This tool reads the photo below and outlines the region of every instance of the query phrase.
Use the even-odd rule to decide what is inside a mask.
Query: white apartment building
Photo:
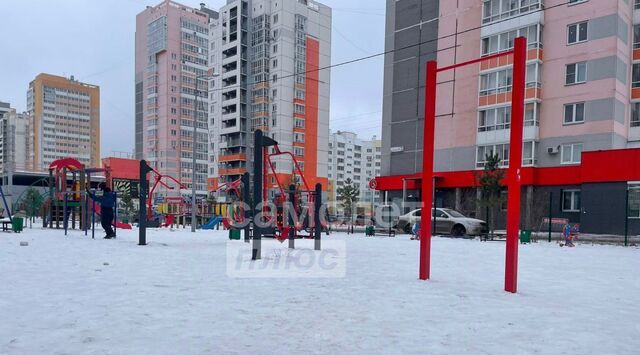
[[[33,140],[32,123],[31,116],[25,113],[18,113],[14,108],[3,107],[3,103],[0,102],[0,172],[3,173],[19,171],[29,171],[33,170],[32,162],[33,156],[33,148],[32,144]]]
[[[209,191],[214,190],[220,184],[236,180],[244,173],[251,170],[253,153],[252,139],[254,130],[259,129],[279,142],[281,150],[292,152],[298,161],[309,184],[321,183],[327,189],[327,161],[328,155],[330,70],[316,70],[331,65],[331,9],[317,2],[304,0],[229,0],[219,11],[219,18],[210,25],[209,60],[217,76],[212,80],[210,89],[209,126],[211,139],[209,149]],[[290,158],[274,158],[277,177],[286,182],[292,177],[294,168]],[[275,175],[270,173],[266,177],[270,194],[275,191]]]
[[[338,188],[343,187],[348,178],[352,180],[354,185],[358,187],[360,191],[358,207],[365,209],[370,209],[372,204],[379,200],[380,197],[379,192],[369,187],[369,181],[375,177],[380,175],[381,163],[381,141],[375,136],[370,140],[365,140],[358,138],[357,134],[350,132],[338,131],[331,134],[329,141],[328,176],[330,181],[329,200],[329,208],[334,214],[341,209],[341,205],[338,199],[337,192]]]

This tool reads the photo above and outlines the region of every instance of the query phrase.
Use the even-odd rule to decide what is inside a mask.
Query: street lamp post
[[[198,110],[198,98],[199,94],[198,85],[199,80],[205,78],[210,79],[219,75],[207,72],[209,73],[201,75],[196,75],[195,80],[194,106],[193,133],[192,158],[192,178],[191,215],[191,232],[195,233],[197,224],[197,216],[196,212],[197,208],[196,192],[197,164],[196,154],[197,142],[197,132]],[[207,93],[208,91],[208,85],[207,86]]]
[[[197,171],[196,167],[197,161],[196,157],[197,139],[197,131],[198,109],[198,97],[199,93],[198,88],[198,83],[200,76],[196,76],[195,83],[194,116],[193,128],[192,161],[192,185],[191,218],[191,232],[195,233],[196,231],[197,218],[196,211],[197,206],[196,195],[196,183]]]

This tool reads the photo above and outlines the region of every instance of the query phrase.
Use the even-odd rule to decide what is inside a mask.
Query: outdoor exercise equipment
[[[264,135],[261,130],[255,130],[254,135],[253,190],[253,204],[251,209],[252,217],[250,221],[253,228],[252,260],[261,259],[261,237],[269,235],[269,230],[262,227],[270,224],[272,230],[279,229],[280,237],[289,237],[289,247],[294,248],[295,230],[295,225],[290,217],[285,227],[284,221],[278,226],[277,216],[269,215],[266,205],[267,200],[266,167],[264,161],[269,165],[277,183],[281,198],[287,196],[285,192],[290,193],[289,198],[291,203],[295,201],[295,189],[284,190],[271,161],[271,156],[288,155],[292,157],[296,171],[302,178],[306,188],[305,192],[309,193],[309,198],[313,200],[313,215],[309,223],[313,231],[314,245],[315,250],[321,250],[321,232],[320,213],[322,188],[321,184],[316,184],[314,191],[309,190],[301,170],[292,153],[280,151],[277,141]],[[262,221],[256,221],[257,212],[262,212]],[[268,147],[273,147],[274,153],[269,154]]]
[[[265,205],[267,188],[265,178],[266,167],[265,162],[270,166],[275,176],[275,168],[266,149],[270,147],[275,147],[271,156],[284,155],[290,155],[294,160],[297,172],[303,180],[306,190],[296,190],[294,185],[287,190],[282,188],[282,184],[278,179],[278,185],[281,195],[288,192],[291,203],[295,201],[294,195],[302,191],[308,194],[308,200],[313,202],[313,213],[309,222],[315,242],[314,246],[315,250],[321,250],[321,238],[322,224],[313,222],[320,220],[320,214],[322,190],[321,184],[316,184],[315,189],[310,190],[297,162],[291,153],[283,152],[279,150],[277,141],[263,135],[262,130],[255,130],[254,135],[253,199],[251,201],[249,188],[251,181],[250,173],[244,173],[241,179],[220,186],[227,192],[231,192],[245,203],[251,202],[251,208],[232,208],[231,214],[227,213],[228,218],[212,219],[203,228],[211,228],[218,223],[222,223],[226,229],[240,229],[241,224],[245,230],[245,242],[253,241],[252,248],[252,260],[261,259],[261,239],[263,235],[268,235],[268,231],[264,227],[270,224],[275,229],[279,229],[279,236],[289,238],[291,249],[295,246],[293,240],[295,236],[295,225],[290,219],[286,226],[282,222],[279,227],[273,215],[269,215]],[[139,166],[140,185],[139,194],[140,201],[147,201],[148,207],[139,209],[139,245],[146,245],[146,231],[149,221],[149,216],[153,213],[152,204],[152,192],[159,183],[166,187],[172,188],[160,180],[162,175],[149,166],[145,160],[141,160]],[[149,181],[147,175],[151,173],[156,173],[154,186],[149,193]],[[263,220],[256,224],[259,211]],[[179,181],[169,177],[173,181],[181,186]]]
[[[508,191],[507,218],[507,234],[505,264],[505,277],[504,290],[513,293],[517,292],[518,250],[518,235],[520,220],[521,190],[520,172],[522,161],[522,146],[527,50],[527,39],[519,36],[515,41],[513,50],[483,57],[469,61],[439,68],[437,61],[430,61],[426,63],[426,74],[423,149],[423,163],[421,193],[422,199],[421,226],[430,226],[432,221],[431,210],[433,204],[434,148],[436,108],[437,74],[446,71],[465,66],[493,60],[502,57],[509,57],[513,59],[513,83],[511,97],[510,149],[507,179]],[[419,279],[424,280],[430,279],[430,272],[431,228],[423,228],[420,240],[420,250]]]
[[[316,196],[315,191],[310,188],[297,160],[291,152],[281,151],[277,142],[272,149],[272,153],[265,152],[265,159],[276,183],[279,193],[274,200],[276,208],[275,226],[277,231],[276,238],[281,241],[288,239],[290,240],[290,247],[293,248],[293,239],[297,236],[297,232],[310,227],[309,219],[305,218],[301,221],[291,219],[294,211],[297,216],[305,216],[307,211],[312,211],[316,200]],[[297,176],[303,184],[302,190],[293,184],[289,185],[288,189],[285,189],[280,178],[276,172],[273,157],[285,156],[290,157],[294,167],[293,176],[294,182]],[[266,200],[267,182],[265,178],[265,185],[263,191],[263,199]],[[289,214],[289,220],[285,222],[284,213]],[[303,200],[307,203],[303,206],[302,204]],[[306,198],[302,198],[304,193]],[[314,231],[310,231],[311,236]]]

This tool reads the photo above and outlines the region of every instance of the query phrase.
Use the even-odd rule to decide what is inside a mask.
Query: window
[[[585,103],[574,103],[570,104],[564,105],[564,124],[566,125],[570,124],[583,123],[584,121],[584,109]]]
[[[581,207],[581,190],[562,190],[562,212],[579,212]]]
[[[481,75],[480,91],[480,95],[482,96],[506,92],[511,90],[512,80],[512,69],[502,70]]]
[[[278,52],[278,45],[276,44],[274,44],[272,48],[272,53],[275,54]]]
[[[293,148],[294,152],[294,155],[299,156],[304,156],[304,148],[294,146]],[[338,170],[340,170],[339,168]]]
[[[525,108],[524,125],[527,126],[538,126],[539,122],[539,117],[540,113],[539,108],[539,104],[540,103],[536,102],[525,103]]]
[[[581,155],[583,148],[583,143],[573,143],[571,144],[563,144],[561,147],[561,164],[577,164],[581,162]]]
[[[529,142],[523,142],[523,158],[522,165],[525,166],[531,166],[535,165],[536,161],[536,156],[535,152],[536,142],[532,141],[527,141]]]
[[[633,127],[640,127],[640,103],[632,103],[631,106],[631,113],[630,126]]]
[[[273,15],[273,24],[277,24],[278,22],[278,14],[274,14],[276,15]]]
[[[511,91],[512,87],[512,67],[491,72],[481,74],[480,79],[480,95],[483,96],[507,92]],[[541,87],[541,81],[542,71],[538,63],[527,64],[525,81],[527,88]]]
[[[478,131],[483,132],[510,128],[511,112],[511,106],[506,106],[504,107],[492,108],[479,111],[478,126]],[[537,126],[539,121],[538,102],[531,102],[525,104],[524,126]]]
[[[567,44],[574,44],[584,42],[588,40],[588,22],[584,22],[568,25],[567,30]]]
[[[587,1],[589,0],[569,0],[569,3],[570,5],[575,4],[582,3]]]
[[[633,49],[637,49],[640,48],[640,25],[634,25],[633,30]]]
[[[304,133],[294,133],[294,142],[300,143],[304,143],[305,139],[305,137]]]
[[[632,88],[636,88],[640,87],[640,63],[634,63],[632,69]]]
[[[537,24],[522,28],[486,37],[482,39],[482,55],[488,55],[509,50],[511,50],[514,46],[514,39],[518,37],[523,36],[527,38],[528,49],[542,48],[541,37],[541,31],[542,27]]]
[[[586,82],[586,62],[575,63],[566,65],[566,85],[570,85],[575,84],[582,83]]]
[[[300,104],[296,104],[298,103],[294,104],[294,113],[299,114],[304,114],[305,112],[305,106]]]
[[[481,132],[499,130],[503,129],[507,129],[510,127],[511,113],[511,108],[507,106],[508,107],[502,107],[489,109],[480,111],[479,114],[478,131]]]
[[[278,78],[277,75],[278,74],[273,74],[272,78],[272,82],[275,83],[276,83]]]
[[[483,5],[483,23],[488,23],[502,19],[504,19],[528,12],[536,10],[541,8],[541,0],[484,0]]]
[[[487,156],[497,154],[501,159],[500,167],[508,167],[509,163],[509,144],[495,144],[497,145],[478,146],[477,151],[476,164],[477,168],[483,168],[486,163]],[[534,141],[523,142],[522,163],[523,166],[533,166],[536,162],[536,151],[537,143]],[[379,166],[378,162],[375,166]]]
[[[504,167],[508,166],[509,158],[509,144],[495,144],[497,145],[478,146],[477,149],[476,164],[477,168],[483,168],[487,161],[487,156],[493,155],[497,154],[501,161],[500,167]]]
[[[633,183],[629,183],[628,188],[628,197],[629,195],[628,203],[629,201],[628,208],[628,212],[629,218],[640,219],[640,183],[637,182]]]
[[[278,63],[277,59],[274,59],[272,62],[272,66],[273,68],[277,68]]]
[[[294,127],[297,128],[304,128],[305,126],[305,120],[297,118],[295,118],[294,121]]]

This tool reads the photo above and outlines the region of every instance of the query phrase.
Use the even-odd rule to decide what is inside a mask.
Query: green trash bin
[[[13,217],[12,220],[12,228],[15,233],[19,233],[23,231],[24,221],[24,219],[20,217]]]
[[[524,230],[520,231],[520,243],[523,244],[531,243],[531,236],[532,232],[528,230]]]
[[[229,229],[229,239],[232,240],[240,240],[240,230],[238,229]]]
[[[375,235],[375,231],[374,226],[370,225],[365,227],[365,235],[368,236],[373,236]]]

